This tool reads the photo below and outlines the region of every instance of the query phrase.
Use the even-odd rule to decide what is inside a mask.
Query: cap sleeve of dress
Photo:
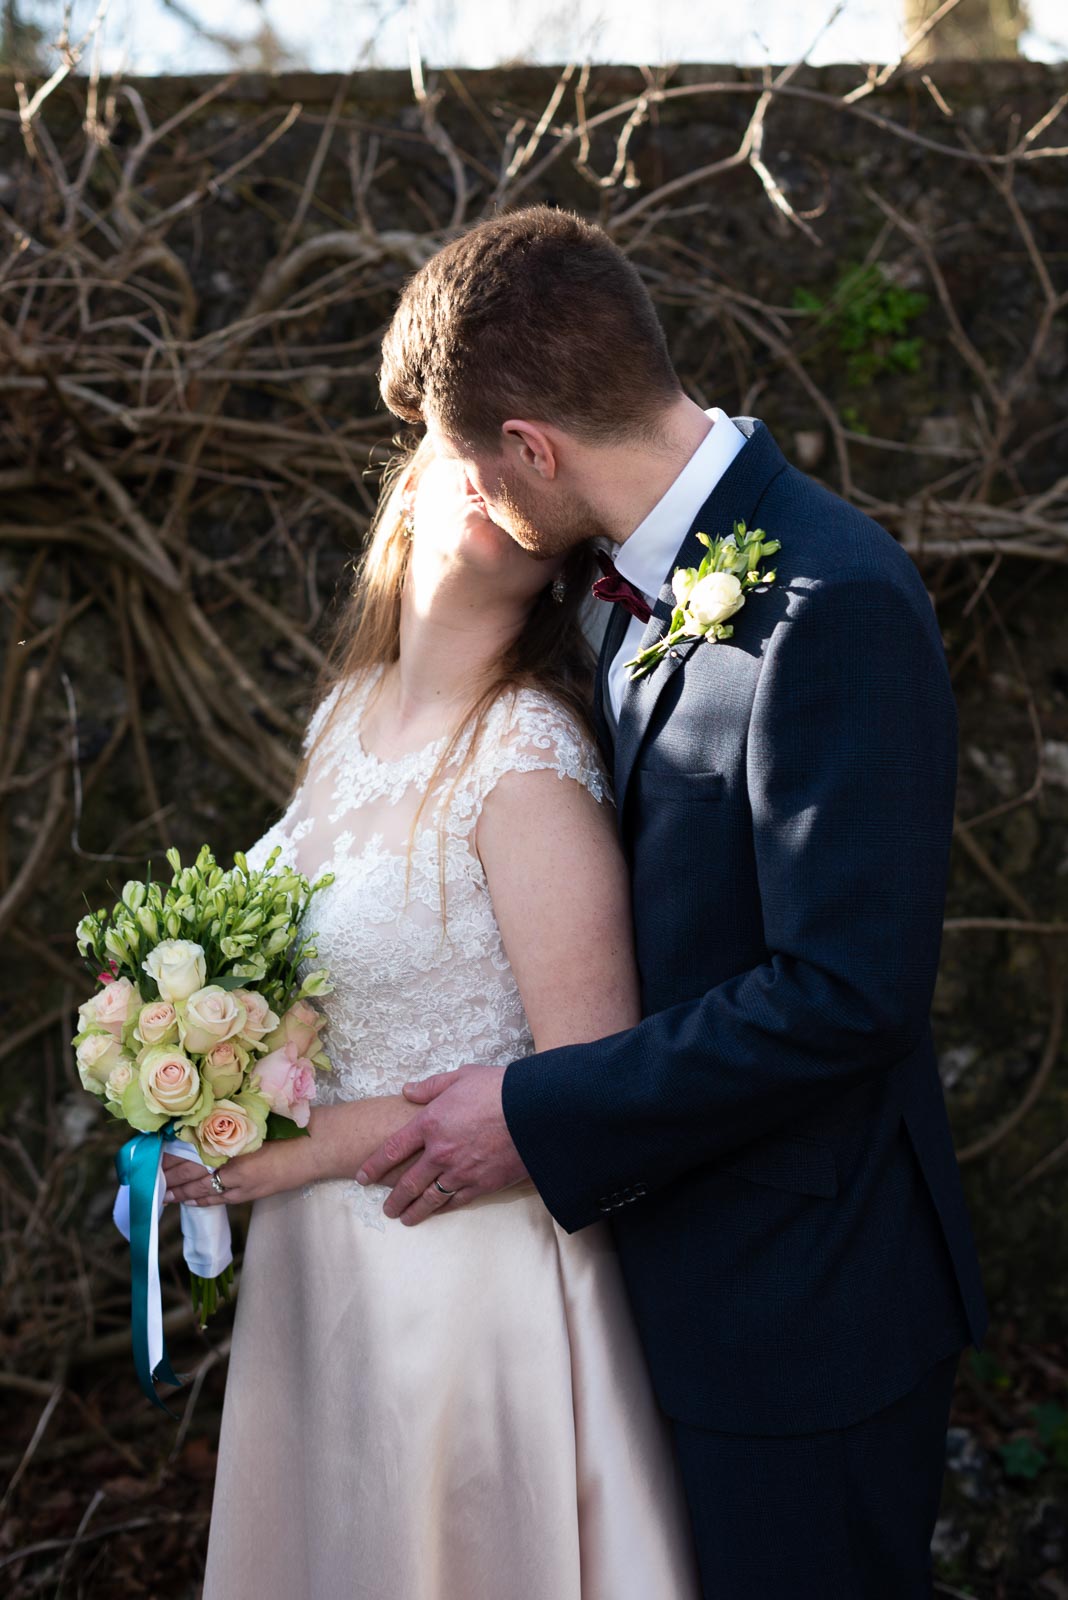
[[[595,742],[566,707],[542,691],[523,689],[501,698],[490,713],[474,760],[472,775],[476,813],[502,776],[510,772],[554,771],[560,779],[572,779],[588,790],[599,803],[610,798],[609,784]]]

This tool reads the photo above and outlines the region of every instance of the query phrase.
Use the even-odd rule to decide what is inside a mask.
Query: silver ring
[[[434,1187],[444,1196],[450,1197],[458,1191],[445,1188],[436,1178],[434,1181]]]
[[[219,1195],[225,1193],[225,1187],[217,1170],[212,1172],[210,1181],[212,1190]]]

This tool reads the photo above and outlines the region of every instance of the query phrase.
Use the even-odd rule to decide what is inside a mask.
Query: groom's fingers
[[[423,1117],[415,1117],[388,1137],[384,1143],[364,1162],[356,1174],[356,1181],[362,1184],[381,1183],[386,1174],[421,1151],[424,1144]]]
[[[441,1073],[423,1080],[409,1082],[405,1084],[402,1091],[405,1097],[414,1103],[427,1104],[438,1096],[455,1078],[455,1073]]]
[[[423,1198],[441,1172],[441,1163],[425,1153],[423,1157],[413,1165],[392,1190],[383,1207],[386,1216],[392,1218],[401,1217],[407,1208]],[[444,1201],[447,1197],[442,1193],[439,1198]],[[438,1192],[434,1190],[434,1197],[438,1198]]]

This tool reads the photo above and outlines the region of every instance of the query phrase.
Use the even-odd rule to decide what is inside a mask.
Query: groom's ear
[[[538,424],[512,419],[502,424],[506,452],[518,459],[522,466],[537,473],[544,481],[553,481],[558,473],[558,446],[550,431]]]

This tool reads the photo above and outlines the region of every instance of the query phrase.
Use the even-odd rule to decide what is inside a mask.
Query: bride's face
[[[551,581],[559,562],[539,558],[520,548],[504,529],[490,519],[485,504],[459,462],[434,455],[423,469],[409,503],[414,523],[413,546],[420,554],[433,552],[444,571],[489,582],[496,591],[518,600],[531,599]]]

